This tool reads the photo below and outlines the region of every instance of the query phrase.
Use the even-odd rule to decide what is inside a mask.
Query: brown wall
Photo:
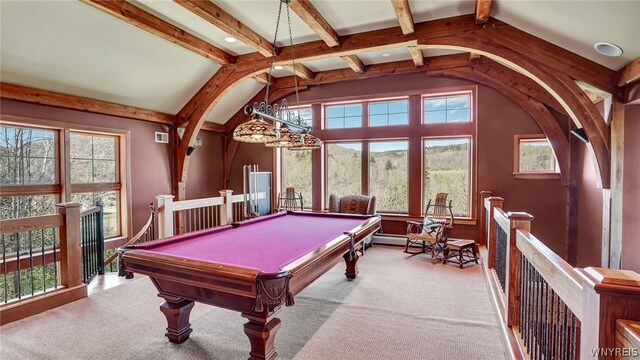
[[[505,209],[515,211],[527,211],[536,217],[532,226],[534,234],[551,247],[555,252],[562,253],[565,234],[565,187],[561,185],[559,180],[515,180],[513,176],[513,134],[542,133],[529,115],[513,102],[493,89],[480,85],[478,89],[478,182],[477,190],[492,190],[494,194],[505,198]],[[318,86],[300,94],[301,101],[308,102],[313,100],[365,96],[394,92],[471,85],[476,83],[461,80],[444,78],[428,78],[422,74],[411,74]],[[241,190],[241,164],[259,163],[262,170],[270,171],[272,164],[272,152],[261,145],[241,144],[232,167],[231,187],[236,191]],[[478,226],[456,226],[453,237],[478,238]],[[406,225],[402,222],[384,222],[383,229],[387,232],[402,233]]]
[[[187,184],[186,189],[186,199],[194,199],[220,196],[219,192],[222,188],[222,136],[218,133],[207,131],[201,131],[198,136],[202,138],[202,146],[195,149],[191,156],[189,167]]]
[[[583,267],[592,266],[600,266],[601,262],[602,236],[603,202],[603,190],[596,187],[596,174],[593,161],[586,144],[573,137],[571,142],[578,142],[577,148],[579,161],[578,172],[578,220],[577,251],[577,266]]]
[[[272,172],[273,176],[274,155],[274,150],[266,147],[262,144],[241,143],[238,147],[237,151],[232,163],[229,184],[229,189],[233,190],[235,195],[243,193],[243,165],[258,165],[259,171]]]
[[[153,134],[157,131],[167,132],[168,128],[164,125],[110,116],[56,108],[6,100],[2,100],[0,104],[2,114],[7,114],[63,122],[71,124],[79,124],[131,131],[131,182],[133,233],[137,232],[145,223],[149,215],[149,209],[148,204],[159,194],[171,194],[171,161],[172,147],[168,144],[155,143]]]
[[[624,147],[623,201],[623,231],[622,254],[622,268],[640,272],[640,165],[640,123],[640,105],[625,106]]]

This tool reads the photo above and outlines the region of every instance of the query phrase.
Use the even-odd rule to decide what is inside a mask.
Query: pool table
[[[380,228],[380,217],[327,213],[297,212],[289,211],[236,223],[229,225],[121,248],[120,274],[133,272],[149,276],[164,301],[159,307],[169,323],[166,335],[172,343],[181,343],[187,340],[191,332],[189,315],[196,301],[240,312],[249,321],[243,325],[251,344],[250,359],[271,359],[276,357],[274,342],[275,335],[282,322],[275,316],[283,306],[294,305],[294,296],[331,268],[342,258],[346,263],[346,278],[354,279],[358,272],[357,264],[364,239]]]

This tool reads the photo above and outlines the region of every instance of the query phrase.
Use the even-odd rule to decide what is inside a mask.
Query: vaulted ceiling
[[[225,62],[233,62],[236,56],[254,53],[268,54],[270,44],[273,40],[279,1],[185,1],[132,0],[128,2],[91,0],[75,1],[3,1],[0,6],[0,78],[2,82],[152,110],[172,115],[178,114]],[[640,56],[640,21],[640,1],[530,1],[496,0],[491,7],[491,16],[613,70],[618,70]],[[441,1],[313,1],[293,1],[296,6],[308,6],[325,20],[328,35],[310,25],[293,10],[291,14],[292,31],[294,44],[323,40],[329,44],[332,30],[337,37],[404,25],[474,13],[476,2],[463,0]],[[422,61],[438,55],[456,53],[452,50],[408,49],[405,45],[360,52],[346,57],[335,56],[303,61],[298,73],[308,77],[319,72],[407,60]],[[222,97],[205,117],[207,121],[223,125],[248,101],[264,87],[264,79],[246,78]],[[125,21],[140,14],[147,14],[174,27],[173,33],[186,41],[180,45]],[[600,41],[612,42],[625,50],[622,56],[614,58],[601,55],[593,49],[593,44]],[[276,43],[277,47],[289,46],[286,15],[282,17]],[[291,71],[284,69],[273,72],[276,77],[289,76]],[[409,21],[400,16],[403,6],[408,10]],[[230,35],[239,40],[232,44],[223,39]]]

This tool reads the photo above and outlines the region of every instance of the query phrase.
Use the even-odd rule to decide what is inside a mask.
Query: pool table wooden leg
[[[350,280],[355,279],[359,272],[358,266],[357,263],[361,255],[362,254],[358,251],[355,252],[355,256],[352,260],[347,252],[343,257],[344,258],[346,265],[346,269],[345,273],[346,277]]]
[[[244,331],[250,341],[251,349],[249,360],[275,359],[277,355],[274,344],[275,336],[281,325],[281,320],[277,318],[273,314],[265,318],[246,313],[242,313],[243,317],[247,318],[250,321],[244,324]]]
[[[194,305],[194,301],[178,298],[161,296],[166,300],[160,305],[160,309],[165,316],[168,324],[166,336],[172,343],[182,343],[188,339],[192,330],[190,327],[189,319],[190,313]]]

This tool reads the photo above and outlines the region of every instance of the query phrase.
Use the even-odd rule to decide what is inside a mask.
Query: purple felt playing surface
[[[369,218],[362,216],[340,216],[309,214],[289,214],[283,213],[241,223],[237,228],[225,227],[176,237],[135,247],[148,251],[195,260],[249,268],[271,273],[278,272],[285,266],[365,222]]]

